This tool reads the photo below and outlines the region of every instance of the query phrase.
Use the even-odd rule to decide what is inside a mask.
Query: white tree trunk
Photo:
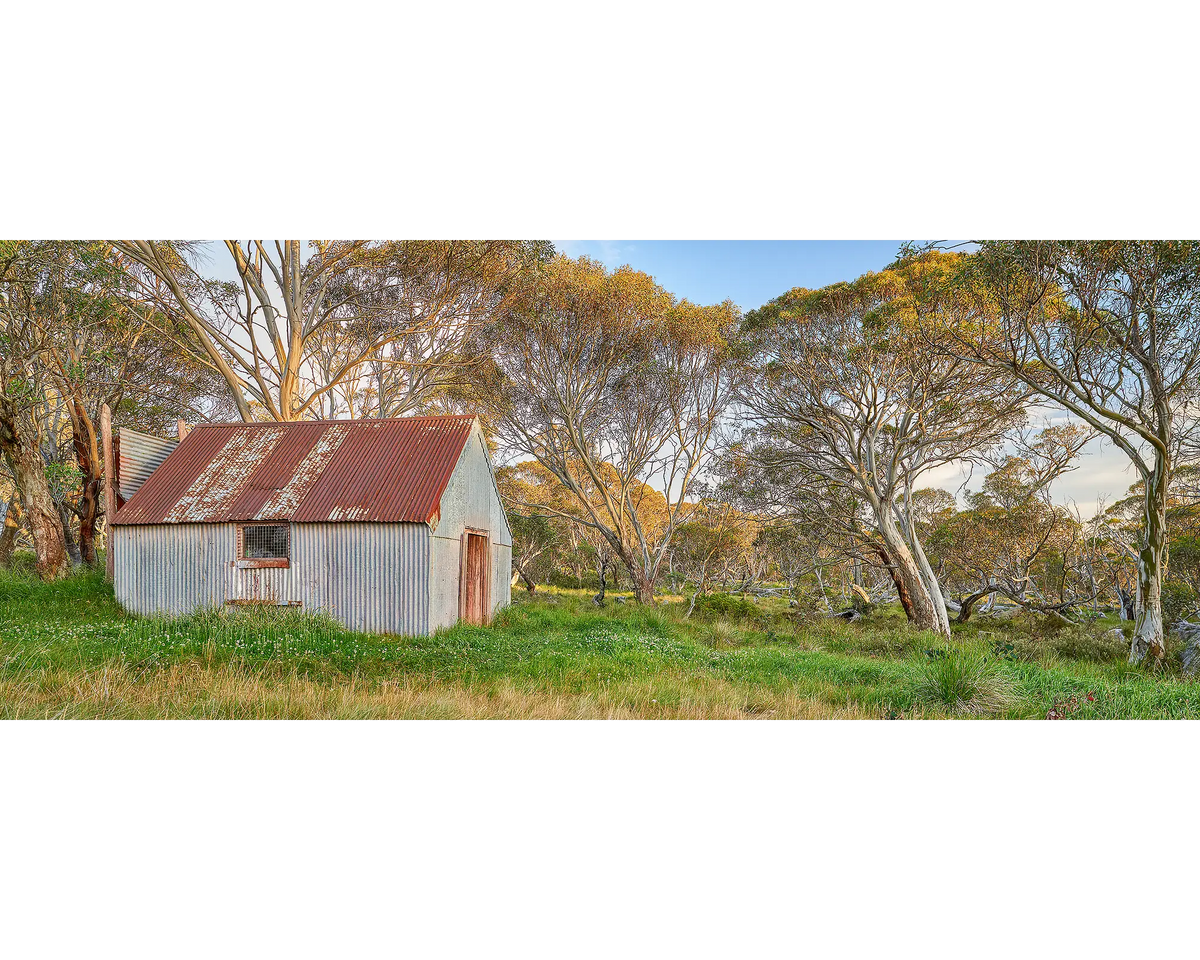
[[[943,605],[943,615],[939,617],[917,562],[904,537],[901,533],[892,514],[891,504],[883,503],[880,508],[875,510],[879,530],[891,562],[908,593],[912,607],[911,619],[915,626],[949,637],[948,625],[943,629],[942,622],[945,617]]]
[[[1164,628],[1161,603],[1161,590],[1167,562],[1167,526],[1166,513],[1168,476],[1167,465],[1161,457],[1156,457],[1155,472],[1145,481],[1145,497],[1144,536],[1137,563],[1138,577],[1137,583],[1139,600],[1129,659],[1130,664],[1139,664],[1147,657],[1161,661],[1165,654]]]
[[[909,524],[909,537],[913,548],[913,552],[939,621],[939,630],[946,639],[950,638],[950,623],[945,599],[936,576],[927,558],[916,532],[915,525]]]

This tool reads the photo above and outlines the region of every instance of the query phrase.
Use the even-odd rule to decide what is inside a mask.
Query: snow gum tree
[[[954,301],[941,295],[941,281],[957,268],[962,255],[931,253],[902,262],[884,271],[817,290],[795,289],[747,315],[744,330],[752,341],[752,356],[741,394],[757,433],[756,456],[771,459],[774,469],[786,468],[845,490],[853,500],[865,503],[913,624],[949,637],[949,623],[944,598],[913,521],[913,494],[922,478],[938,467],[978,458],[1024,420],[1026,394],[1013,377],[928,348],[923,335],[925,317],[957,310]]]
[[[1196,426],[1197,374],[1200,370],[1200,241],[1006,241],[983,243],[978,253],[964,260],[959,292],[975,301],[976,312],[954,330],[958,354],[1015,377],[1028,388],[1068,410],[1125,452],[1143,482],[1142,528],[1137,557],[1137,614],[1129,661],[1161,660],[1165,652],[1161,594],[1167,563],[1169,485],[1182,452],[1191,446]]]
[[[638,600],[648,604],[677,527],[687,514],[689,495],[712,457],[721,420],[731,396],[736,367],[730,339],[736,331],[736,312],[731,303],[703,307],[672,297],[646,274],[624,267],[610,273],[598,262],[557,257],[538,271],[508,302],[492,328],[494,378],[488,387],[490,421],[506,457],[515,460],[534,458],[560,482],[575,504],[571,518],[601,538],[628,571]]]

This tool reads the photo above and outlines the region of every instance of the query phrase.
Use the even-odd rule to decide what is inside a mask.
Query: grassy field
[[[1155,674],[1126,667],[1124,642],[1103,636],[1116,621],[1057,631],[1037,619],[1000,625],[982,619],[957,629],[952,645],[908,627],[898,610],[883,609],[856,623],[796,616],[778,602],[759,603],[718,597],[685,621],[682,604],[665,601],[654,608],[612,603],[600,611],[583,592],[540,591],[536,600],[521,592],[490,628],[460,626],[427,638],[393,638],[347,632],[326,619],[280,611],[205,613],[175,621],[123,615],[102,577],[88,572],[49,586],[21,573],[0,572],[0,718],[892,718],[1175,718],[1200,716],[1200,685],[1166,669]]]

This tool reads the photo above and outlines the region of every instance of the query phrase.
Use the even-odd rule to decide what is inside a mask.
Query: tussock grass
[[[934,649],[929,650],[922,665],[922,673],[917,692],[922,699],[948,707],[952,712],[978,715],[999,713],[1008,709],[1016,699],[1012,682],[1002,672],[995,657],[974,648],[955,647],[948,650]]]

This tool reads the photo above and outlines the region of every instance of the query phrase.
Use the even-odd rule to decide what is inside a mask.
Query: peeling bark
[[[655,604],[653,583],[640,568],[631,567],[629,571],[635,596],[639,603],[650,605]]]
[[[938,620],[938,631],[949,640],[951,635],[949,618],[945,601],[938,579],[929,562],[914,528],[910,524],[910,538],[915,559],[929,593],[929,598]]]
[[[909,615],[910,621],[919,628],[949,636],[948,626],[944,628],[936,611],[916,560],[892,516],[890,504],[884,504],[875,511],[881,536],[891,563],[891,570],[910,598],[912,609]]]
[[[96,528],[101,515],[100,496],[103,481],[101,461],[94,424],[77,398],[71,405],[72,440],[78,466],[81,472],[82,494],[78,508],[79,516],[79,550],[82,561],[93,567],[97,561],[96,544]]]
[[[1130,664],[1139,664],[1147,657],[1160,663],[1165,655],[1164,628],[1161,601],[1161,589],[1167,563],[1167,481],[1169,465],[1161,455],[1155,458],[1155,471],[1145,480],[1145,526],[1142,545],[1137,560],[1139,602],[1129,657]]]
[[[904,582],[889,559],[886,549],[879,547],[877,552],[881,560],[888,570],[898,593],[899,600],[908,620],[912,621],[915,616],[911,597]]]
[[[647,570],[643,555],[633,547],[618,542],[613,544],[614,552],[629,575],[631,587],[639,603],[650,605],[654,604],[654,579]],[[617,576],[614,568],[613,577],[613,587],[617,588]],[[603,594],[603,584],[601,599]]]
[[[0,396],[0,450],[8,461],[25,506],[26,521],[35,546],[37,571],[42,580],[54,580],[67,574],[69,567],[61,519],[46,479],[44,461],[36,446],[26,442],[16,411]]]

